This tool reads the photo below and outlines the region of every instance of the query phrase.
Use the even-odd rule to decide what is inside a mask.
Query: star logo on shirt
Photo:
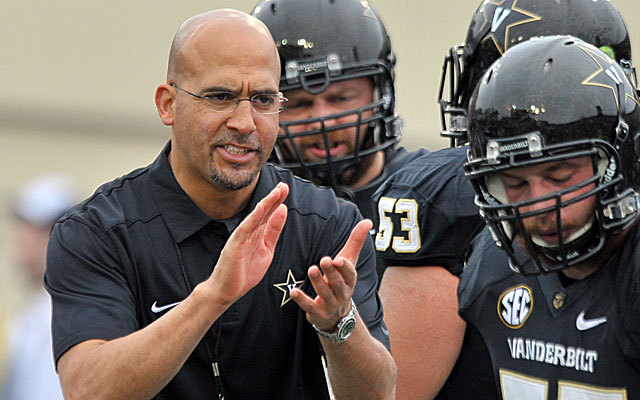
[[[596,49],[588,46],[577,46],[583,51],[595,62],[596,70],[581,82],[583,85],[598,86],[610,90],[613,96],[617,106],[617,109],[620,110],[620,100],[625,102],[629,99],[636,101],[632,95],[626,92],[626,89],[624,85],[622,86],[624,93],[624,99],[618,99],[618,93],[617,86],[622,83],[624,79],[614,67],[615,61],[609,57],[594,50]]]
[[[541,17],[529,11],[517,7],[518,0],[495,0],[489,1],[485,0],[482,11],[484,22],[480,29],[482,32],[487,24],[490,24],[490,32],[482,41],[492,39],[498,51],[502,54],[509,48],[510,29],[515,26],[541,20]]]
[[[296,280],[290,268],[288,271],[286,282],[274,284],[273,286],[279,290],[283,292],[282,302],[281,303],[281,307],[291,300],[290,293],[292,289],[301,287],[304,280]]]

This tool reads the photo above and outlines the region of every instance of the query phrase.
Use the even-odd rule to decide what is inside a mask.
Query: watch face
[[[356,321],[355,318],[351,318],[347,320],[346,320],[342,326],[341,326],[339,331],[339,335],[338,335],[341,340],[346,340],[351,334],[354,330],[356,325]]]

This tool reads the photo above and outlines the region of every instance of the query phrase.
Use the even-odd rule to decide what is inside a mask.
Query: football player
[[[474,202],[474,189],[465,178],[462,166],[467,159],[466,134],[466,109],[473,90],[483,72],[508,49],[532,37],[553,34],[571,34],[599,47],[622,65],[626,73],[632,75],[630,42],[624,22],[612,3],[606,1],[542,2],[534,0],[483,1],[473,15],[464,44],[452,48],[445,58],[440,92],[438,97],[442,112],[443,136],[451,139],[454,148],[436,151],[415,160],[386,181],[374,196],[378,206],[380,224],[376,238],[376,247],[386,264],[392,266],[386,270],[380,289],[394,354],[399,370],[397,399],[430,399],[438,394],[438,398],[462,399],[493,398],[498,394],[484,392],[494,381],[480,372],[491,370],[482,339],[472,327],[467,327],[457,314],[456,290],[467,244],[483,225]]]
[[[269,0],[260,2],[251,13],[267,25],[275,41],[280,55],[282,70],[280,89],[288,100],[280,115],[280,132],[270,161],[318,184],[332,187],[336,193],[355,202],[365,218],[374,219],[376,214],[370,197],[385,178],[427,150],[409,152],[397,146],[401,133],[401,121],[395,110],[394,67],[396,61],[389,37],[382,22],[369,3],[358,0],[329,1],[325,0]],[[384,268],[380,261],[377,266],[381,275]]]
[[[489,348],[499,392],[504,400],[521,399],[524,392],[531,399],[640,399],[640,230],[637,225],[640,203],[640,103],[633,87],[622,68],[601,50],[572,36],[535,38],[506,52],[483,76],[471,100],[468,113],[469,162],[465,166],[475,190],[481,214],[488,226],[474,241],[474,247],[459,285],[460,312],[464,319],[479,331]]]

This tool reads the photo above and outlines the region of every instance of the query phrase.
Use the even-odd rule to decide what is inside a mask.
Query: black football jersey
[[[466,245],[483,224],[474,201],[474,192],[472,186],[464,175],[463,165],[466,160],[467,147],[445,149],[425,154],[414,160],[388,179],[374,194],[373,200],[377,206],[377,233],[375,239],[376,250],[386,265],[407,266],[427,266],[432,265],[443,266],[456,275],[461,273]]]
[[[640,245],[640,232],[636,226],[628,233],[624,244],[604,266],[588,278],[563,286],[558,273],[525,276],[515,273],[509,268],[506,255],[496,246],[487,228],[474,242],[473,251],[462,276],[458,291],[460,312],[464,319],[478,330],[484,339],[491,355],[493,370],[499,392],[504,400],[521,399],[541,400],[552,399],[613,400],[640,399]]]
[[[378,212],[375,242],[378,255],[388,266],[441,266],[457,276],[462,272],[465,249],[472,237],[484,226],[474,202],[474,190],[464,175],[463,165],[466,160],[467,147],[444,149],[422,155],[401,169],[387,180],[373,196]],[[477,330],[468,326],[460,355],[448,379],[435,399],[442,400],[486,400],[496,398],[488,352]]]
[[[370,233],[376,235],[376,210],[375,205],[372,201],[372,197],[374,193],[386,179],[416,158],[428,153],[426,149],[420,149],[410,152],[401,147],[396,149],[391,149],[385,153],[386,163],[382,173],[378,177],[368,184],[354,191],[354,201],[363,217],[370,219],[374,222],[374,226]],[[386,266],[380,254],[376,252],[376,266],[379,283]]]

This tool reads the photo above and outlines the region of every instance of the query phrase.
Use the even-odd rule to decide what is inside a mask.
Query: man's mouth
[[[257,155],[259,150],[255,150],[249,147],[243,147],[235,145],[229,144],[225,144],[217,147],[217,152],[226,162],[234,164],[244,164],[249,162],[253,160]]]
[[[545,228],[541,228],[530,232],[532,240],[535,244],[544,247],[554,247],[558,246],[558,233],[555,229]],[[561,232],[562,242],[566,244],[571,242],[582,236],[584,234],[593,226],[593,218],[581,227],[577,227],[570,223],[563,224],[563,228]]]
[[[538,245],[544,247],[550,247],[558,245],[558,237],[557,232],[534,232],[536,233],[531,233],[531,237],[533,242]],[[564,234],[561,236],[566,239],[567,235]]]
[[[224,148],[227,152],[233,155],[241,155],[245,154],[250,151],[252,151],[250,149],[246,148],[237,147],[232,145],[225,145]]]
[[[327,149],[323,141],[318,143],[314,143],[307,146],[308,151],[315,157],[320,158],[325,158],[327,154]],[[328,151],[331,157],[335,157],[341,154],[345,148],[345,144],[342,142],[332,141],[334,142],[328,142]]]

